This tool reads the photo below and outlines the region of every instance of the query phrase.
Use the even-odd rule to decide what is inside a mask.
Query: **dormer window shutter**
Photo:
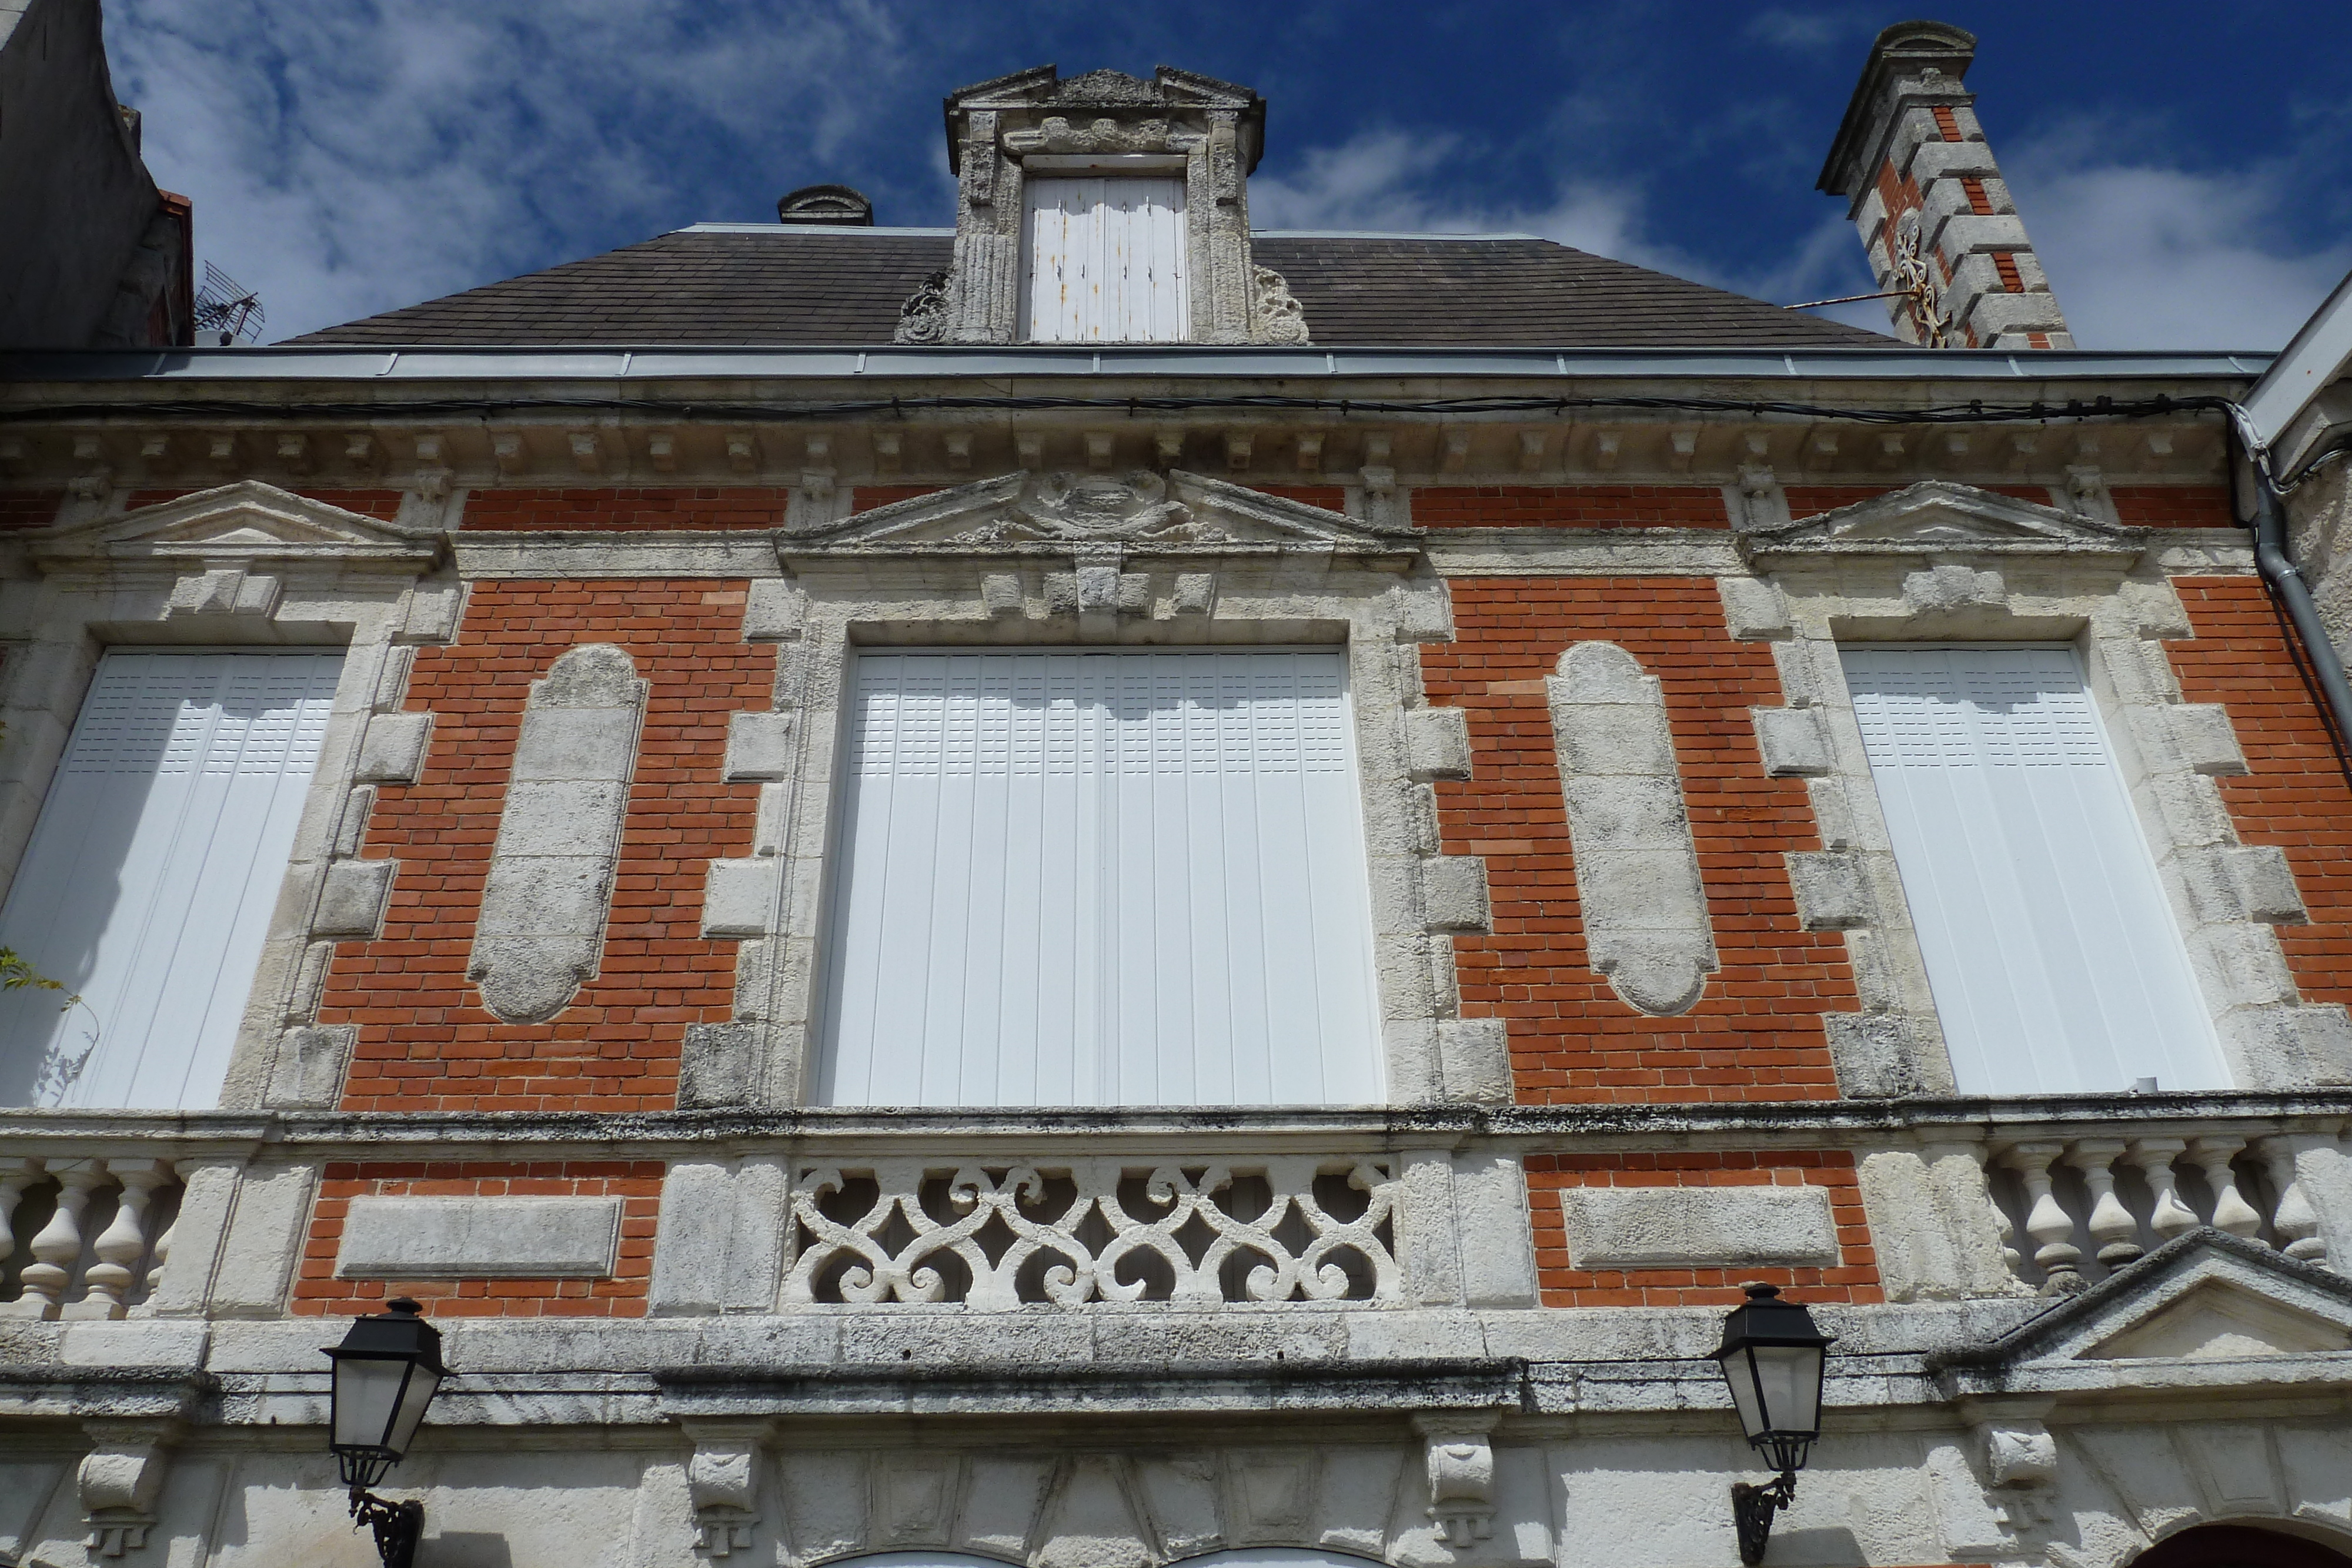
[[[1158,177],[1120,175],[1029,179],[1025,183],[1024,288],[1020,336],[1034,341],[1166,342],[1189,339],[1190,302],[1186,265],[1185,187],[1180,174]]]

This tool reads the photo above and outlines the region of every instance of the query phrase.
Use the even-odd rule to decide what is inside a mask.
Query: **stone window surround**
[[[1843,1093],[1856,1097],[1947,1095],[1956,1092],[1924,965],[1837,651],[1841,643],[2063,643],[2075,648],[2210,1009],[2231,1077],[2244,1089],[2297,1089],[2352,1077],[2351,1033],[2341,1008],[2305,1006],[2273,926],[2306,918],[2280,851],[2242,844],[2215,779],[2247,770],[2224,709],[2184,703],[2163,642],[2193,634],[2169,577],[2248,569],[2228,552],[2179,546],[2133,565],[2063,556],[2012,557],[1960,549],[1770,563],[1759,577],[1719,579],[1733,635],[1772,642],[1787,707],[1754,710],[1769,771],[1805,778],[1825,849],[1788,857],[1801,916],[1811,928],[1843,929],[1864,1011],[1824,1018]]]
[[[311,1028],[335,942],[375,928],[398,862],[362,858],[363,832],[379,782],[414,781],[429,737],[430,716],[402,712],[415,645],[453,636],[462,604],[462,583],[433,575],[439,547],[414,527],[394,528],[264,485],[244,481],[128,512],[119,494],[68,514],[59,534],[25,543],[35,572],[0,587],[0,613],[28,632],[0,647],[0,725],[5,725],[13,777],[0,778],[0,899],[24,852],[101,657],[108,650],[340,648],[346,658],[219,1101],[220,1110],[252,1110],[273,1104],[331,1105],[339,1094],[351,1031]],[[246,538],[151,551],[138,537],[148,518],[167,527],[190,516],[229,523],[257,511],[282,535],[274,545]],[[310,538],[283,538],[289,518],[293,527],[321,518],[327,525]],[[440,510],[441,498],[411,495],[404,510]]]
[[[1500,1020],[1459,1019],[1450,933],[1484,928],[1488,919],[1483,860],[1440,853],[1432,780],[1468,776],[1467,733],[1457,712],[1424,704],[1416,643],[1453,635],[1444,588],[1433,578],[1370,567],[1223,561],[1215,572],[1211,608],[1183,602],[1201,573],[1139,560],[1118,580],[1139,585],[1115,621],[1055,607],[1049,562],[1007,572],[1004,561],[858,559],[753,582],[745,635],[780,644],[774,712],[739,715],[730,745],[730,778],[763,779],[753,857],[713,863],[705,930],[743,938],[734,1022],[688,1031],[682,1106],[805,1104],[814,1078],[821,939],[853,650],[868,647],[1338,647],[1346,650],[1365,830],[1389,1103],[1509,1103],[1512,1085]]]

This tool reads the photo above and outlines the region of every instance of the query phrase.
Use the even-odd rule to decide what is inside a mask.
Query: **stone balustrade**
[[[0,1155],[0,1316],[42,1319],[121,1319],[141,1308],[167,1260],[183,1188],[170,1161],[156,1158],[83,1155]]]
[[[2078,1291],[2190,1229],[2206,1225],[2274,1247],[2291,1258],[2319,1264],[2329,1261],[2318,1216],[2297,1174],[2297,1156],[2311,1136],[2277,1134],[2270,1122],[2232,1128],[2226,1121],[2136,1127],[2127,1123],[1999,1129],[1982,1149],[2007,1261],[2018,1279],[2049,1295]]]
[[[1193,1305],[1286,1301],[1393,1302],[1402,1295],[1394,1228],[1400,1185],[1393,1161],[1307,1155],[1198,1162],[1065,1155],[943,1166],[916,1157],[804,1166],[796,1172],[790,1208],[791,1246],[782,1294],[784,1304],[961,1302],[989,1308],[1044,1302],[1167,1301]]]

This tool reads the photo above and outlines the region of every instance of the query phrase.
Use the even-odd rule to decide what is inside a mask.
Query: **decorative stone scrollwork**
[[[1261,265],[1254,267],[1251,336],[1253,341],[1304,345],[1310,340],[1301,304],[1291,292],[1285,277],[1274,269]]]
[[[1437,1524],[1448,1545],[1458,1552],[1493,1535],[1495,1466],[1491,1437],[1497,1417],[1490,1412],[1428,1415],[1415,1417],[1414,1427],[1425,1441],[1424,1457],[1430,1499],[1426,1515]]]
[[[896,343],[933,344],[946,341],[950,319],[949,272],[941,270],[928,275],[902,304],[900,317],[892,337]]]
[[[908,1160],[802,1170],[791,1202],[791,1265],[782,1291],[787,1302],[961,1302],[981,1307],[1166,1300],[1195,1305],[1296,1301],[1394,1302],[1402,1292],[1392,1230],[1400,1183],[1387,1163],[1307,1155],[1188,1166],[1136,1166],[1116,1159],[1046,1159],[944,1168]]]
[[[1071,154],[1166,152],[1171,145],[1171,128],[1166,119],[1150,119],[1123,126],[1109,117],[1097,118],[1084,126],[1074,126],[1066,116],[1046,116],[1038,129],[1007,133],[1003,144],[1017,154],[1037,153]]]

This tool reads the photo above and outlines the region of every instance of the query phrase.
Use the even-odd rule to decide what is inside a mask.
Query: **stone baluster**
[[[2097,1246],[2096,1256],[2101,1264],[2110,1270],[2121,1268],[2141,1256],[2144,1249],[2139,1244],[2140,1226],[2115,1192],[2114,1166],[2126,1149],[2122,1140],[2084,1140],[2072,1144],[2064,1161],[2082,1174],[2093,1202],[2086,1227]]]
[[[2163,1242],[2169,1242],[2200,1224],[2195,1210],[2179,1197],[2174,1162],[2187,1152],[2187,1141],[2175,1138],[2140,1138],[2131,1143],[2126,1157],[2142,1173],[2153,1196],[2149,1227]]]
[[[55,1213],[29,1244],[37,1260],[22,1271],[23,1292],[15,1307],[19,1315],[57,1318],[84,1245],[80,1219],[94,1190],[108,1181],[102,1161],[79,1160],[50,1167],[59,1185]]]
[[[2254,1146],[2280,1197],[2272,1222],[2281,1250],[2288,1257],[2315,1264],[2326,1261],[2326,1241],[2318,1234],[2319,1218],[2297,1177],[2295,1139],[2273,1137],[2262,1140]]]
[[[2189,1141],[2189,1156],[2204,1175],[2215,1199],[2210,1223],[2217,1228],[2243,1239],[2253,1239],[2262,1227],[2262,1214],[2241,1194],[2231,1162],[2246,1146],[2243,1138],[2223,1134],[2200,1136]]]
[[[2016,1228],[2005,1207],[1996,1200],[1990,1203],[1997,1233],[1999,1249],[2004,1265],[2011,1280],[2021,1280],[2022,1257],[2016,1242]],[[1980,1167],[1988,1166],[1993,1158],[1993,1151],[1982,1145],[1976,1145],[1968,1151]],[[1992,1195],[1988,1172],[1984,1191],[1989,1198]]]
[[[2025,1143],[2011,1146],[2001,1157],[2021,1176],[2032,1203],[2024,1228],[2039,1244],[2032,1260],[2044,1275],[2043,1294],[2067,1294],[2083,1289],[2084,1282],[2080,1270],[2081,1249],[2074,1242],[2075,1223],[2056,1198],[2053,1187],[2052,1166],[2066,1151],[2063,1143]]]
[[[37,1158],[20,1157],[0,1162],[0,1262],[14,1255],[16,1245],[13,1221],[24,1192],[42,1176],[42,1164]]]
[[[111,1161],[110,1171],[120,1186],[118,1206],[113,1218],[91,1246],[97,1259],[85,1271],[86,1293],[81,1301],[64,1307],[61,1317],[79,1319],[120,1319],[125,1315],[129,1300],[141,1280],[136,1269],[146,1252],[149,1206],[155,1189],[169,1179],[169,1165],[156,1160]]]

